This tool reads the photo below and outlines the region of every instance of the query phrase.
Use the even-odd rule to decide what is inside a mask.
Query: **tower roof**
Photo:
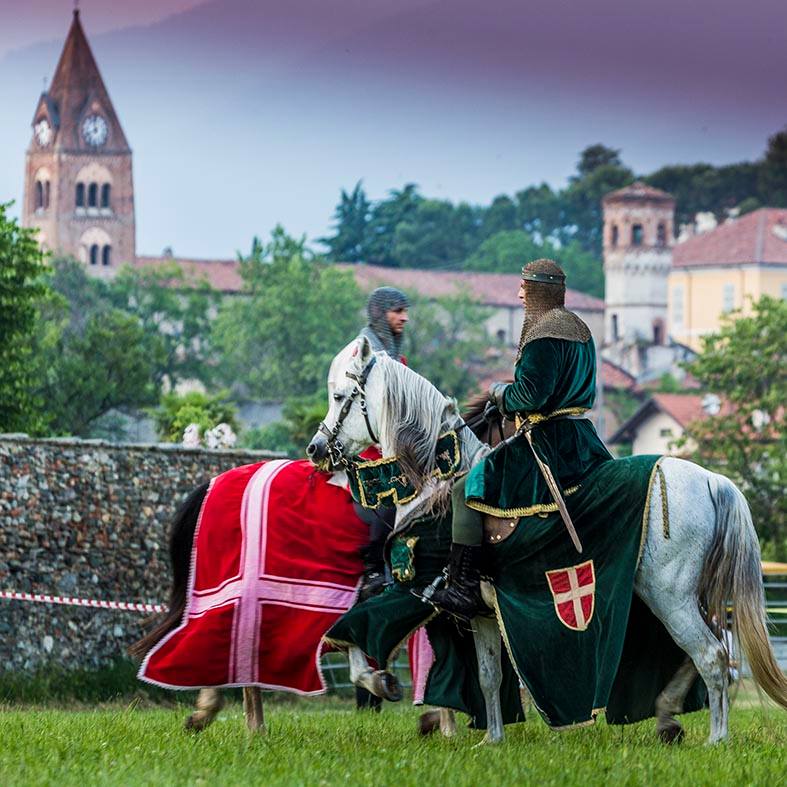
[[[44,104],[56,129],[55,147],[80,150],[85,146],[79,134],[80,123],[91,109],[102,114],[110,128],[106,147],[114,151],[128,151],[129,147],[80,21],[79,10],[75,9],[72,22],[49,89],[42,96],[36,111],[36,117]]]
[[[609,193],[605,195],[602,201],[604,205],[618,203],[656,203],[666,205],[675,205],[675,200],[669,193],[648,185],[641,181],[636,181],[630,185]]]

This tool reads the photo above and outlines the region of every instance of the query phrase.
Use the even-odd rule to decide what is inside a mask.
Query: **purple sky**
[[[560,187],[574,168],[579,150],[598,141],[622,149],[625,162],[645,173],[665,163],[727,163],[761,156],[767,136],[787,124],[787,46],[787,4],[782,0],[662,0],[659,4],[612,0],[290,0],[286,3],[233,0],[200,4],[183,0],[123,3],[82,0],[82,20],[134,153],[139,253],[158,253],[169,244],[181,255],[226,257],[248,247],[252,234],[266,235],[276,222],[313,237],[326,233],[339,191],[362,178],[373,199],[408,181],[418,182],[426,195],[481,202],[544,180]],[[52,74],[71,16],[69,0],[0,1],[0,200],[20,198],[29,125],[43,76]]]

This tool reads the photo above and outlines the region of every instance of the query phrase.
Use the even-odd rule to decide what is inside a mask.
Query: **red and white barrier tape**
[[[167,606],[159,604],[111,601],[57,596],[0,590],[0,598],[11,600],[29,601],[33,602],[68,605],[95,608],[154,613],[166,611]]]

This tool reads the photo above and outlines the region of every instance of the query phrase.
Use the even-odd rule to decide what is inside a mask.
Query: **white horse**
[[[666,628],[676,643],[689,657],[657,700],[656,708],[660,734],[667,740],[679,738],[682,731],[673,714],[681,712],[684,698],[698,671],[707,686],[710,712],[709,744],[721,741],[728,736],[728,654],[708,621],[725,621],[728,602],[734,607],[734,629],[757,684],[780,706],[787,708],[787,680],[776,662],[767,634],[759,545],[746,500],[731,481],[685,460],[666,458],[662,464],[670,510],[670,536],[664,536],[661,493],[657,486],[651,497],[649,520],[642,557],[636,572],[634,590]],[[457,429],[462,423],[454,400],[446,397],[420,375],[382,354],[374,355],[367,340],[359,339],[355,352],[346,354],[332,371],[331,404],[325,420],[306,451],[314,462],[356,455],[378,440],[384,457],[396,456],[420,493],[415,500],[397,509],[397,529],[450,493],[449,483],[431,478],[437,437],[448,429]],[[502,742],[503,728],[499,697],[501,678],[501,638],[494,619],[477,618],[472,622],[479,663],[479,676],[487,708],[488,728],[486,742]],[[349,649],[352,680],[382,697],[379,674],[373,673],[359,648]],[[482,459],[489,450],[468,429],[460,428],[463,471]]]

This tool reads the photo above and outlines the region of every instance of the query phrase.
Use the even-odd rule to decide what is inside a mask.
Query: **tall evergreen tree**
[[[332,237],[318,239],[328,250],[326,256],[328,260],[336,262],[364,262],[366,257],[366,244],[370,217],[371,205],[362,186],[362,181],[358,181],[350,194],[342,188],[339,204],[334,213],[334,233]]]

